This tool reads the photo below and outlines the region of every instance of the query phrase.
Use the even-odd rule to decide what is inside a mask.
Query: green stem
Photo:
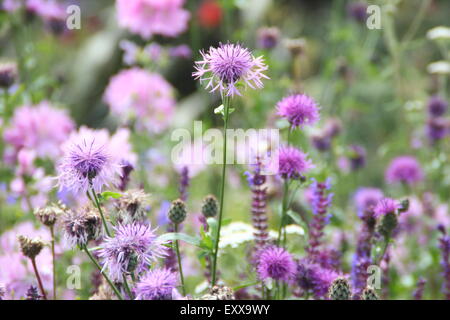
[[[178,263],[180,278],[182,289],[182,293],[184,297],[186,295],[184,278],[182,268],[181,257],[179,248],[179,244],[178,240],[175,240],[175,246]],[[175,224],[175,233],[178,233],[178,224]]]
[[[94,189],[93,188],[91,189],[94,199],[94,203],[98,210],[101,216],[102,221],[107,235],[110,237],[111,237],[111,234],[108,227],[106,220],[104,216],[103,211],[101,208],[98,198]]]
[[[282,204],[282,208],[280,225],[278,233],[277,244],[278,245],[280,245],[281,239],[283,233],[283,229],[285,222],[287,211],[289,196],[289,183],[287,178],[285,179],[284,180],[284,188]]]
[[[51,239],[51,245],[52,259],[52,263],[53,281],[53,299],[56,300],[56,268],[55,249],[55,243],[54,226],[52,226],[50,227]]]
[[[125,289],[130,299],[134,299],[133,296],[133,295],[128,284],[127,279],[125,274],[123,274],[123,280]]]
[[[384,257],[388,247],[390,238],[389,237],[385,237],[384,240],[384,244],[383,249],[380,255],[376,261],[376,265],[378,265],[379,266]]]
[[[215,247],[213,255],[212,276],[212,286],[214,286],[216,282],[217,268],[217,260],[219,247],[220,233],[221,229],[223,212],[224,200],[225,187],[226,171],[227,149],[227,135],[229,112],[229,106],[230,98],[225,96],[222,99],[224,107],[224,129],[223,152],[222,175],[221,189],[220,194],[220,206],[218,218],[218,225],[217,232],[215,238]]]
[[[37,279],[38,283],[38,285],[42,294],[44,300],[47,300],[47,298],[43,285],[42,281],[37,268],[36,263],[34,258],[31,259],[31,260],[35,275]]]
[[[104,272],[99,264],[96,260],[91,254],[88,249],[86,245],[85,244],[82,248],[86,253],[90,259],[94,264],[100,272],[111,287],[117,296],[120,300],[124,300],[121,294],[117,288],[114,284]]]

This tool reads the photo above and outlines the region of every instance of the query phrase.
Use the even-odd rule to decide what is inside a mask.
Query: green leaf
[[[233,290],[234,291],[236,291],[244,288],[253,286],[259,284],[259,282],[257,281],[255,282],[249,283],[234,287]]]
[[[180,233],[167,233],[158,237],[158,240],[163,241],[175,241],[177,240],[185,242],[198,247],[201,247],[201,239],[197,237],[193,237],[186,234]]]
[[[291,210],[288,210],[287,213],[287,215],[293,219],[295,223],[302,227],[305,230],[309,229],[308,228],[308,226],[298,213],[295,212]]]
[[[100,194],[100,195],[102,199],[107,200],[108,200],[109,198],[118,199],[123,196],[122,195],[122,194],[114,192],[108,191],[106,191]]]
[[[217,114],[225,115],[224,114],[224,106],[223,104],[218,107],[214,109],[214,113]]]

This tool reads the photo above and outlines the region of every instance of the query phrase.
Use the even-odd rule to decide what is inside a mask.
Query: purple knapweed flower
[[[312,125],[316,123],[320,118],[319,112],[319,108],[317,104],[314,99],[309,96],[305,94],[295,94],[286,97],[281,100],[277,105],[277,114],[287,119],[293,128],[300,127],[307,125]]]
[[[265,280],[270,278],[274,280],[279,280],[287,283],[293,279],[295,275],[296,271],[296,266],[291,254],[284,249],[278,247],[273,246],[262,249],[259,253],[258,257],[258,262],[257,271],[260,279]]]
[[[394,213],[400,208],[400,204],[395,200],[391,198],[383,198],[377,203],[374,209],[374,214],[376,218],[380,217],[389,213]]]
[[[312,293],[316,299],[325,298],[328,292],[329,287],[335,279],[341,275],[341,274],[334,270],[322,267],[318,264],[314,263],[306,259],[304,259],[298,262],[296,276],[296,281],[300,288],[306,293]]]
[[[217,48],[211,47],[207,53],[201,52],[203,60],[197,61],[195,66],[196,72],[192,73],[195,79],[200,79],[200,82],[207,82],[206,88],[212,92],[219,90],[221,95],[232,96],[241,94],[238,88],[238,84],[241,80],[247,86],[253,89],[259,89],[263,87],[262,78],[269,79],[262,73],[269,68],[264,64],[262,56],[255,58],[247,48],[244,48],[238,44],[229,44],[222,44]]]
[[[160,35],[170,37],[176,37],[187,29],[190,14],[188,10],[183,9],[185,0],[116,0],[117,18],[120,26],[126,28],[131,32],[139,35],[145,39],[148,39],[154,35]]]
[[[353,198],[356,209],[359,217],[362,218],[364,214],[367,210],[373,209],[376,205],[383,197],[383,193],[380,189],[367,187],[362,187],[357,190]]]
[[[448,108],[448,103],[441,97],[436,95],[431,97],[428,101],[427,107],[429,115],[433,117],[439,117],[443,115],[447,110]]]
[[[108,146],[96,140],[95,136],[82,134],[78,135],[73,135],[69,141],[65,145],[63,157],[58,166],[58,184],[61,191],[64,187],[77,193],[81,192],[85,193],[92,187],[96,192],[100,192],[104,186],[115,184],[117,178],[121,172],[121,167],[114,159],[109,151]]]
[[[165,242],[160,241],[150,225],[146,225],[135,222],[130,224],[120,224],[114,228],[116,234],[112,237],[106,237],[99,254],[104,269],[107,269],[110,276],[114,281],[121,281],[123,275],[138,273],[144,272],[155,261],[159,258],[166,256],[167,252],[165,245],[164,247]]]
[[[135,291],[136,295],[136,300],[172,300],[174,291],[177,284],[177,274],[167,269],[154,269],[147,272],[142,278],[139,283],[137,283]]]
[[[434,117],[429,119],[428,120],[426,126],[426,133],[428,138],[432,145],[433,144],[434,144],[448,135],[450,131],[450,122],[446,119],[442,117]]]
[[[412,185],[422,180],[424,177],[423,171],[418,161],[414,157],[410,156],[400,156],[393,159],[387,169],[385,174],[385,178],[388,183],[402,183]]]
[[[307,155],[298,149],[294,147],[282,147],[279,151],[279,167],[278,171],[280,175],[284,178],[298,178],[302,176],[314,166],[311,161],[307,159]]]

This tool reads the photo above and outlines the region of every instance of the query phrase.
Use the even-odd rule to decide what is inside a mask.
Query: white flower
[[[431,40],[448,39],[450,39],[450,28],[448,27],[443,26],[439,26],[431,29],[427,32],[427,38]]]
[[[450,74],[450,63],[446,61],[439,61],[431,63],[427,66],[427,71],[431,74]]]

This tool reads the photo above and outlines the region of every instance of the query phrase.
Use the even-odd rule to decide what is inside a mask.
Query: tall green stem
[[[179,247],[179,243],[178,240],[175,240],[175,246],[178,263],[180,278],[182,288],[182,292],[183,296],[186,295],[186,292],[184,279],[182,267],[181,258]],[[178,231],[178,224],[175,224],[175,233],[179,232]]]
[[[86,253],[90,259],[94,264],[100,272],[111,287],[117,296],[120,300],[124,300],[123,297],[120,292],[114,284],[104,272],[103,270],[97,261],[92,255],[86,245],[85,244],[82,248]]]
[[[106,220],[104,216],[103,211],[101,208],[98,198],[94,189],[92,187],[92,192],[94,200],[94,203],[98,210],[101,216],[102,221],[107,235],[110,237],[111,237],[111,234],[108,227]]]
[[[287,212],[289,196],[289,183],[288,178],[284,179],[284,187],[282,204],[282,208],[280,225],[278,233],[277,244],[278,245],[280,245],[284,226]],[[284,240],[283,242],[283,248],[284,246]]]
[[[222,175],[221,189],[220,196],[220,206],[218,218],[218,225],[217,232],[215,238],[215,248],[213,254],[212,277],[212,286],[214,286],[216,282],[217,266],[217,261],[219,245],[221,227],[222,223],[223,210],[224,202],[225,184],[226,172],[227,150],[227,135],[229,112],[229,106],[230,98],[225,96],[224,95],[223,99],[224,113],[224,129],[223,152]]]
[[[38,282],[38,285],[42,294],[44,300],[47,300],[47,298],[43,285],[42,281],[37,268],[35,259],[33,257],[31,260],[34,272]]]

